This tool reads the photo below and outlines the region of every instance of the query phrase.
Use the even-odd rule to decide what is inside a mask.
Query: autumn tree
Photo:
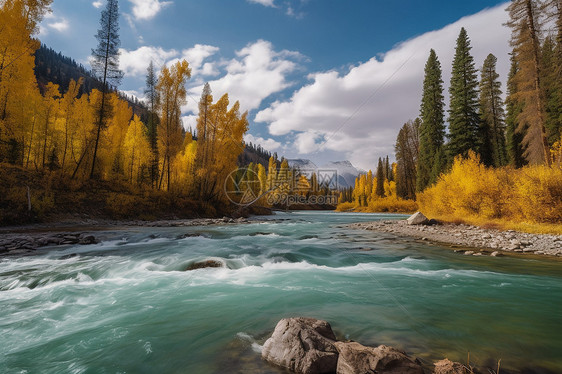
[[[452,161],[458,154],[467,157],[469,149],[475,151],[479,148],[478,133],[479,127],[478,104],[478,90],[477,71],[475,67],[474,60],[470,52],[472,47],[466,30],[462,28],[456,43],[456,50],[453,62],[453,68],[449,91],[450,95],[449,122],[449,141],[448,145],[449,159]]]
[[[129,181],[134,184],[139,184],[143,179],[143,171],[147,168],[151,161],[151,149],[146,132],[146,128],[137,115],[130,122],[123,143],[124,170],[125,170]]]
[[[526,124],[530,125],[525,135],[526,150],[525,155],[529,162],[536,164],[550,164],[550,153],[545,125],[545,101],[541,86],[542,69],[540,52],[539,3],[535,0],[513,0],[507,9],[511,19],[506,23],[512,30],[511,44],[514,48],[514,58],[519,66],[515,78],[518,90],[515,95],[524,103],[523,109],[518,118],[520,131]]]
[[[416,182],[418,191],[422,191],[427,187],[435,182],[442,170],[445,157],[443,149],[445,133],[443,84],[441,66],[435,51],[432,49],[428,60],[425,66],[425,75],[423,87],[423,94],[420,112],[421,123],[419,132],[420,134],[420,143]]]
[[[181,122],[181,108],[186,102],[186,97],[187,93],[185,85],[191,76],[191,70],[187,61],[183,60],[176,63],[169,68],[165,65],[161,71],[156,88],[160,102],[158,106],[160,110],[160,122],[158,128],[159,151],[162,157],[161,172],[159,184],[159,188],[162,188],[164,177],[166,177],[166,184],[167,190],[170,190],[171,174],[171,163],[174,156],[178,153],[181,148],[183,137],[183,128]]]
[[[489,54],[484,63],[481,71],[480,94],[480,135],[481,139],[479,152],[482,160],[487,166],[503,166],[507,164],[507,157],[505,143],[505,113],[503,105],[501,83],[498,79],[499,75],[496,71],[497,59],[493,54]]]
[[[119,48],[120,44],[119,31],[119,15],[118,0],[107,0],[106,8],[101,12],[100,27],[96,36],[98,43],[97,48],[92,50],[92,58],[91,63],[93,71],[102,83],[101,99],[98,110],[97,122],[92,163],[90,174],[91,180],[94,176],[97,156],[100,140],[100,136],[102,131],[106,126],[107,119],[110,117],[111,107],[107,99],[107,95],[110,89],[109,84],[117,88],[123,76],[122,72],[119,68]]]

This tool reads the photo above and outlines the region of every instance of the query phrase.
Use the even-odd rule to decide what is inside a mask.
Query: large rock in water
[[[297,373],[308,374],[336,373],[338,353],[334,343],[336,338],[328,322],[310,318],[290,318],[281,320],[277,325],[271,337],[265,343],[262,352],[262,358],[271,363]]]
[[[408,226],[409,225],[424,225],[428,223],[429,221],[429,219],[420,212],[418,212],[416,213],[407,219]]]
[[[469,373],[465,366],[457,362],[453,362],[447,359],[436,362],[435,365],[434,374],[465,374]]]
[[[374,373],[381,374],[423,374],[422,366],[404,353],[393,348],[383,345],[375,348],[367,347],[355,342],[336,342],[335,345],[339,353],[339,357],[337,367],[337,374],[370,374]]]

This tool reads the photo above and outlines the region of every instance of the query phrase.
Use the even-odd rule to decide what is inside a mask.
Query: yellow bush
[[[437,184],[418,195],[418,201],[420,208],[425,214],[435,218],[450,220],[464,220],[473,221],[494,220],[499,222],[522,223],[541,223],[558,224],[562,223],[562,170],[557,168],[551,168],[544,166],[530,166],[520,169],[515,169],[507,167],[494,169],[484,167],[476,155],[471,154],[467,160],[457,156],[450,172],[440,177]]]

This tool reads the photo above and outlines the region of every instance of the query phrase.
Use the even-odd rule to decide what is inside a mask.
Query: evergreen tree
[[[550,147],[561,138],[562,132],[562,59],[559,51],[562,46],[557,46],[552,37],[547,37],[542,48],[542,71],[541,83],[543,88],[543,92],[545,96],[546,110],[545,126],[549,145]]]
[[[381,197],[385,197],[385,192],[384,185],[385,179],[384,174],[383,163],[382,159],[379,158],[377,170],[376,175],[377,182],[376,185],[376,196]]]
[[[460,155],[467,158],[469,150],[475,151],[479,148],[478,139],[479,121],[478,110],[477,71],[475,67],[474,60],[470,53],[471,48],[469,38],[465,29],[462,28],[456,43],[456,51],[453,63],[451,82],[449,90],[450,94],[449,125],[449,139],[448,150],[451,163],[455,156]]]
[[[444,118],[444,107],[443,84],[441,66],[435,51],[432,49],[428,60],[425,66],[425,74],[421,107],[420,143],[416,182],[418,191],[422,191],[427,187],[436,181],[435,173],[440,174],[444,164],[441,159],[435,159],[438,153],[442,158],[445,153],[440,151],[444,144],[445,131]],[[433,167],[437,160],[438,165]]]
[[[109,91],[109,84],[117,88],[123,76],[122,72],[119,68],[119,48],[120,44],[119,33],[119,15],[118,0],[107,0],[106,8],[102,12],[100,22],[100,28],[96,36],[98,43],[98,47],[92,50],[92,69],[98,78],[102,79],[102,95],[97,114],[97,125],[90,179],[94,177],[96,160],[98,151],[101,132],[106,125],[107,120],[110,116],[111,110],[110,104],[107,99],[107,95]]]
[[[152,154],[152,160],[150,168],[150,172],[152,187],[155,188],[158,180],[158,167],[159,163],[158,146],[157,140],[158,136],[157,128],[158,124],[158,117],[156,111],[156,106],[158,101],[158,97],[156,88],[158,81],[153,61],[151,60],[147,70],[145,94],[149,108],[148,119],[148,132]]]
[[[507,157],[505,145],[505,114],[503,106],[501,83],[498,79],[499,75],[496,71],[497,58],[493,54],[489,54],[484,63],[482,69],[482,76],[480,84],[480,117],[481,121],[480,128],[480,152],[483,162],[488,166],[503,166],[507,164]]]
[[[510,165],[516,168],[520,168],[527,164],[526,160],[524,156],[525,152],[525,147],[523,141],[527,126],[519,126],[519,117],[522,111],[523,111],[524,103],[517,95],[517,83],[515,79],[518,69],[518,62],[511,56],[511,67],[508,77],[507,88],[506,111],[507,109],[506,122],[507,127],[506,132],[506,146],[509,162]]]
[[[416,167],[419,151],[419,130],[421,123],[420,119],[407,122],[400,130],[397,138],[395,148],[397,164],[396,175],[396,182],[397,194],[400,198],[416,200]]]
[[[540,56],[539,0],[513,0],[508,8],[510,19],[507,24],[512,30],[511,44],[514,48],[514,57],[518,64],[518,69],[514,79],[518,82],[516,96],[525,103],[518,119],[520,129],[528,123],[529,127],[525,134],[525,142],[526,148],[525,155],[528,161],[535,164],[550,164],[551,159],[545,125],[545,100],[542,90],[541,77],[542,79]]]

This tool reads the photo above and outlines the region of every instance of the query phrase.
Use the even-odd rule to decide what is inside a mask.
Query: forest
[[[562,218],[562,1],[513,0],[507,8],[510,18],[506,26],[512,30],[511,68],[507,81],[505,100],[500,76],[496,71],[497,57],[490,53],[478,68],[471,54],[471,42],[467,31],[462,28],[457,39],[449,91],[449,108],[446,114],[441,64],[435,50],[431,50],[426,64],[419,117],[404,124],[398,134],[395,145],[396,161],[391,168],[380,160],[376,175],[371,172],[358,178],[352,194],[339,206],[339,210],[394,211],[412,212],[418,208],[435,218],[474,223],[494,222],[518,227],[560,224]]]
[[[232,104],[227,93],[215,101],[210,86],[206,84],[201,95],[196,129],[186,131],[181,120],[181,109],[187,100],[186,84],[191,76],[191,68],[186,60],[163,66],[159,71],[151,61],[146,74],[145,102],[128,97],[117,90],[123,75],[119,67],[119,15],[118,0],[108,1],[102,13],[97,38],[99,45],[92,50],[92,71],[43,45],[34,36],[42,19],[50,10],[51,0],[8,0],[1,3],[0,52],[0,162],[2,173],[0,223],[18,223],[44,219],[52,213],[76,212],[85,217],[105,215],[111,218],[131,218],[152,219],[163,216],[214,216],[231,213],[240,208],[224,194],[225,182],[232,172],[247,183],[257,182],[256,198],[250,203],[264,207],[285,204],[279,200],[268,200],[266,194],[292,191],[297,187],[300,194],[323,193],[329,195],[334,193],[318,185],[313,176],[306,176],[290,168],[286,161],[258,146],[246,145],[243,138],[248,129],[247,113],[241,113],[239,101]]]

